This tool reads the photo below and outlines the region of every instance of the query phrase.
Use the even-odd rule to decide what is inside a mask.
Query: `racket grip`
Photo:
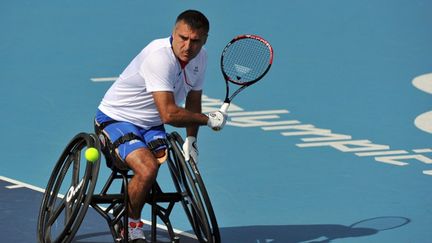
[[[227,113],[228,109],[230,105],[231,104],[226,102],[221,106],[222,107],[218,110],[224,113]]]

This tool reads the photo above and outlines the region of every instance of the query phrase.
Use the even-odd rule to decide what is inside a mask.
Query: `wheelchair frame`
[[[105,158],[107,164],[112,164],[112,154],[102,149],[100,141],[95,134],[79,133],[71,140],[62,153],[53,170],[47,185],[40,208],[37,227],[38,241],[42,243],[55,242],[71,242],[80,227],[89,206],[93,207],[106,221],[115,242],[127,242],[127,229],[122,237],[119,230],[128,223],[128,200],[127,187],[129,179],[133,176],[129,170],[125,170],[112,166],[110,176],[99,193],[94,193],[98,176],[101,158],[94,162],[87,161],[83,155],[86,148],[95,147]],[[221,240],[218,226],[210,200],[200,173],[194,161],[185,161],[182,151],[183,138],[176,132],[167,134],[168,152],[167,165],[176,190],[172,192],[163,192],[156,180],[145,202],[151,205],[151,242],[157,242],[157,218],[161,220],[166,227],[171,243],[179,242],[180,238],[175,234],[169,217],[175,205],[181,203],[197,239],[201,243],[219,243]],[[120,180],[122,185],[120,193],[111,193],[109,189],[115,180]],[[64,196],[60,193],[64,191],[68,192]]]

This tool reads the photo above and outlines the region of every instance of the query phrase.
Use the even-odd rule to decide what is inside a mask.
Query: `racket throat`
[[[219,110],[224,113],[227,113],[228,109],[230,105],[229,101],[229,99],[227,103],[227,100],[225,100],[224,105],[223,103]]]

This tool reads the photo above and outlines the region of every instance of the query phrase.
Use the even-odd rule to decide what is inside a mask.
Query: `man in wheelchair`
[[[199,126],[206,125],[216,131],[222,129],[225,124],[227,116],[224,112],[218,111],[210,113],[206,115],[201,113],[201,98],[207,61],[207,54],[203,47],[207,40],[209,29],[209,23],[207,19],[201,12],[194,10],[186,10],[177,17],[171,37],[154,40],[149,44],[135,57],[105,94],[98,108],[95,119],[96,129],[109,139],[119,159],[123,163],[124,167],[132,170],[134,175],[128,184],[128,195],[129,199],[128,212],[129,217],[128,234],[130,242],[146,242],[143,230],[143,224],[140,220],[146,196],[156,179],[160,163],[166,159],[166,135],[164,124],[168,124],[176,127],[185,127],[187,136],[183,148],[186,160],[191,157],[197,162],[198,150],[196,140]],[[184,108],[178,105],[185,102]]]

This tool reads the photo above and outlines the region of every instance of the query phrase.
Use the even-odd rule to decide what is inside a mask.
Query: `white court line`
[[[91,78],[90,80],[94,82],[112,82],[116,80],[117,80],[118,77],[103,77],[99,78]]]
[[[414,149],[413,151],[417,153],[428,153],[432,152],[432,149],[428,148],[424,148],[426,149]]]
[[[25,186],[21,185],[9,185],[11,186],[6,186],[6,188],[11,189],[23,188]]]
[[[29,189],[33,189],[32,190],[44,193],[46,191],[43,189],[38,187],[25,183],[9,178],[2,176],[0,176],[0,180],[2,180],[8,182],[17,186],[24,187],[25,187]],[[11,187],[10,185],[9,187]]]
[[[10,185],[5,188],[12,189],[20,188],[24,187],[38,192],[44,193],[45,189],[40,188],[23,182],[19,181],[6,177],[0,175],[0,180],[2,180],[10,183],[15,185]],[[197,239],[198,238],[194,235],[190,233],[182,231],[177,229],[173,229],[173,231],[177,234],[185,236],[193,239]],[[168,230],[166,226],[161,224],[157,224],[157,228],[164,230]],[[142,219],[142,221],[148,225],[151,225],[151,221],[146,220]],[[59,194],[59,198],[63,198],[64,196],[65,195]],[[105,210],[107,208],[100,207]]]
[[[424,170],[423,173],[424,174],[428,175],[432,175],[432,170]]]

